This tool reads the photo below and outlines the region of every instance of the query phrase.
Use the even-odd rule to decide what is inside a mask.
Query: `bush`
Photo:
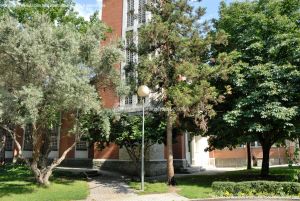
[[[265,181],[247,181],[243,182],[213,182],[212,187],[213,190],[217,195],[222,196],[226,196],[230,195],[237,196],[242,196],[263,195],[277,195],[281,196],[286,195],[299,195],[300,193],[300,183],[292,182],[285,182]]]

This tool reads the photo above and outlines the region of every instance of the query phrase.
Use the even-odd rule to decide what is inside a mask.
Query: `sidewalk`
[[[175,193],[154,194],[146,195],[139,195],[135,193],[129,187],[121,178],[104,176],[100,176],[95,178],[89,182],[89,186],[90,194],[86,200],[87,201],[187,201],[188,199],[178,195]]]

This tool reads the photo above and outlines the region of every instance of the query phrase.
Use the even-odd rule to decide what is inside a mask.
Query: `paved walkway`
[[[114,178],[106,176],[99,176],[90,181],[89,184],[90,195],[88,197],[86,201],[187,201],[188,199],[178,195],[179,194],[173,193],[156,194],[144,195],[139,195],[137,194],[127,186],[125,182],[121,181],[123,180],[119,178]]]

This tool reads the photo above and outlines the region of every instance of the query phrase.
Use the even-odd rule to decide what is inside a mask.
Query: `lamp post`
[[[143,85],[138,88],[138,96],[142,98],[142,138],[141,161],[141,190],[144,191],[144,130],[145,116],[144,112],[145,98],[150,95],[150,91],[148,87],[144,85]]]

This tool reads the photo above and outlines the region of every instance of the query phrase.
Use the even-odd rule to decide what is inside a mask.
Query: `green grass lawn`
[[[54,174],[55,176],[51,178],[51,184],[48,188],[41,187],[35,184],[33,175],[31,173],[26,167],[20,166],[6,166],[5,168],[1,167],[0,170],[0,200],[3,201],[65,201],[85,199],[88,194],[88,187],[87,182],[77,177],[63,176],[62,173]]]
[[[215,181],[231,181],[235,182],[244,181],[265,180],[280,181],[293,181],[293,175],[300,167],[287,168],[289,167],[282,167],[278,168],[270,168],[270,174],[269,178],[260,178],[260,170],[256,169],[248,170],[244,170],[221,173],[214,175],[191,175],[183,177],[177,178],[178,185],[177,186],[177,193],[183,196],[191,199],[198,198],[208,198],[216,196],[212,193],[211,184]],[[168,192],[168,188],[165,182],[157,182],[153,183],[145,183],[145,194],[150,193],[163,193]],[[130,182],[129,184],[133,189],[140,190],[140,183],[136,182]]]

